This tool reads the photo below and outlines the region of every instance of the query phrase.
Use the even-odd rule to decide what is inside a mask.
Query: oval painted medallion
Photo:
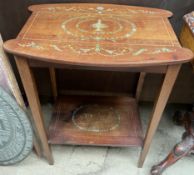
[[[120,116],[118,111],[112,107],[108,106],[104,106],[95,104],[96,105],[89,105],[81,106],[78,108],[73,112],[72,121],[75,126],[81,130],[85,131],[94,132],[106,132],[114,130],[118,128],[120,124]]]

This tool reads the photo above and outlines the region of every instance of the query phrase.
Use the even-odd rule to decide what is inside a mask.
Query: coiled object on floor
[[[7,165],[14,164],[22,160],[27,157],[27,155],[31,152],[32,148],[32,140],[33,138],[32,129],[28,119],[24,111],[23,111],[12,97],[0,87],[0,165]]]

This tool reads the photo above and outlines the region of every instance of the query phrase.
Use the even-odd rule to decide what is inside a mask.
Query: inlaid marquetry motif
[[[24,48],[28,48],[42,52],[51,50],[62,54],[63,52],[76,54],[77,55],[93,55],[93,54],[112,57],[119,56],[128,55],[130,60],[130,56],[151,55],[163,53],[170,53],[176,51],[176,49],[171,49],[174,45],[168,32],[162,31],[160,35],[154,35],[151,41],[152,32],[157,32],[156,30],[149,27],[152,23],[152,19],[160,25],[167,25],[161,20],[155,20],[155,15],[153,19],[153,15],[159,13],[159,12],[155,10],[133,8],[123,7],[122,5],[123,10],[105,5],[93,5],[83,8],[79,5],[63,6],[59,7],[54,5],[55,6],[43,7],[36,12],[28,28],[21,37],[24,42],[17,43],[17,45]],[[141,14],[145,14],[145,21],[140,21],[135,17]],[[48,19],[50,26],[44,25],[44,19]],[[162,37],[169,38],[161,44]],[[47,31],[46,35],[43,29]],[[141,29],[143,25],[144,30]],[[143,35],[144,39],[142,40]]]
[[[103,32],[103,29],[108,27],[105,23],[104,25],[101,19],[98,19],[98,21],[96,23],[92,24],[92,27],[96,30],[94,31],[98,33],[99,32]]]
[[[18,45],[22,47],[29,47],[34,48],[39,50],[43,50],[44,48],[38,44],[34,42],[31,42],[27,44],[23,44],[19,43]]]
[[[81,130],[91,132],[108,132],[117,129],[120,125],[120,116],[119,111],[118,111],[112,107],[108,106],[102,106],[97,104],[95,105],[89,105],[81,106],[74,111],[72,117],[72,121],[75,127],[79,128]]]
[[[108,58],[113,59],[110,61],[120,61],[118,60],[133,62],[144,60],[155,60],[159,58],[163,62],[167,57],[173,60],[177,59],[176,55],[172,57],[172,53],[176,53],[180,48],[180,46],[175,35],[169,28],[169,22],[165,19],[171,15],[169,11],[147,8],[122,6],[118,6],[102,4],[90,4],[86,6],[81,4],[70,4],[58,6],[57,4],[52,4],[54,5],[32,6],[30,9],[33,13],[26,26],[19,35],[17,45],[18,50],[29,52],[36,54],[41,54],[41,58],[46,57],[58,57],[60,61],[68,59],[72,61],[82,59],[86,61],[98,57],[98,61]]]
[[[130,14],[140,14],[155,15],[160,13],[156,11],[155,11],[139,9],[134,9],[136,10],[126,8],[122,11],[118,11],[118,9],[112,8],[107,8],[103,6],[99,6],[95,7],[82,8],[78,7],[53,7],[41,8],[41,10],[48,10],[52,12],[61,11],[68,12],[89,13],[87,12],[91,13],[93,13],[91,12],[100,14],[107,13],[113,13],[117,12],[115,13]]]
[[[61,26],[65,33],[81,40],[87,40],[104,41],[109,41],[116,42],[117,40],[126,39],[133,35],[137,30],[136,25],[132,22],[126,19],[123,19],[119,17],[114,16],[110,17],[103,16],[103,17],[96,15],[90,16],[92,15],[85,15],[87,16],[72,17],[63,22]]]
[[[36,42],[33,42],[29,43],[25,43],[27,44],[21,43],[17,44],[22,47],[28,47],[34,49],[41,48],[41,50],[48,50],[53,49],[53,51],[62,52],[66,50],[64,49],[69,49],[73,52],[77,54],[85,55],[89,55],[98,54],[104,56],[111,56],[109,57],[123,55],[127,54],[133,56],[138,56],[144,54],[151,55],[163,53],[169,53],[174,52],[177,50],[174,48],[166,47],[162,47],[144,48],[140,48],[136,49],[130,46],[120,47],[113,47],[115,48],[99,45],[101,44],[97,44],[94,46],[82,46],[82,47],[71,44],[64,44],[59,46],[54,44],[46,45],[42,45],[34,43]]]

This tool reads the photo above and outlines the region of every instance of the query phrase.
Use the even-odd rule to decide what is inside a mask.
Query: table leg
[[[18,57],[14,60],[16,60],[16,62],[18,69],[26,94],[29,104],[32,114],[32,118],[33,118],[37,133],[39,137],[40,141],[43,151],[44,156],[46,157],[49,163],[49,164],[53,164],[53,159],[51,151],[48,143],[46,131],[43,120],[43,118],[41,110],[40,103],[34,78],[27,61],[25,58],[18,58]]]
[[[181,65],[173,65],[169,66],[165,75],[165,77],[158,97],[155,103],[151,119],[148,127],[144,141],[144,143],[140,156],[139,160],[138,167],[142,167],[150,147],[150,145],[154,135],[157,128],[163,112],[173,87],[179,72]]]
[[[50,67],[49,70],[51,81],[52,92],[54,100],[55,101],[57,97],[57,93],[58,95],[57,90],[56,75],[55,68],[54,67]]]
[[[38,143],[36,136],[34,136],[33,141],[33,143],[34,149],[38,157],[41,157],[41,152],[40,145]]]
[[[139,78],[137,86],[136,93],[135,98],[136,96],[136,101],[138,102],[142,91],[144,80],[145,80],[146,72],[141,72]]]

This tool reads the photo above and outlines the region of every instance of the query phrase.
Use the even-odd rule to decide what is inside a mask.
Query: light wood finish
[[[189,30],[189,26],[188,25],[184,23],[184,25],[181,32],[180,37],[180,41],[183,46],[190,49],[194,52],[194,36],[190,29]],[[193,68],[194,70],[194,60],[191,61]]]
[[[36,135],[34,135],[33,140],[33,145],[36,153],[38,157],[41,157],[42,155],[42,151],[39,143],[37,139]],[[32,127],[34,128],[33,125]],[[31,121],[31,123],[32,123],[32,122]]]
[[[37,61],[37,64],[43,62],[50,67],[80,68],[92,70],[133,71],[145,72],[166,73],[166,76],[158,100],[157,100],[144,143],[144,145],[139,162],[139,166],[142,166],[151,143],[152,139],[173,86],[181,64],[190,61],[194,54],[189,50],[181,47],[177,38],[169,22],[168,17],[172,16],[171,12],[165,10],[139,7],[125,6],[109,4],[74,4],[58,4],[36,5],[29,8],[33,13],[32,14],[16,39],[8,41],[4,44],[5,50],[13,54],[23,58],[16,58],[17,64],[25,89],[35,121],[39,137],[40,137],[44,152],[51,164],[52,162],[52,156],[48,145],[37,93],[33,78],[29,68],[32,62]],[[139,99],[144,77],[142,73],[138,84],[137,99]]]
[[[143,85],[145,79],[146,73],[145,72],[141,72],[139,78],[136,91],[136,97],[135,95],[136,98],[137,103],[138,102],[142,91]]]
[[[152,139],[160,121],[161,117],[171,92],[177,77],[180,69],[181,65],[172,65],[174,66],[169,66],[169,67],[165,76],[164,81],[162,86],[158,97],[155,103],[152,115],[146,134],[144,141],[144,146],[143,146],[139,160],[139,162],[138,166],[141,167],[142,167],[147,154],[149,150]]]
[[[185,47],[190,48],[194,53],[194,37],[188,26],[185,24],[184,24],[181,32],[180,37],[181,44]]]
[[[32,117],[34,121],[36,129],[37,132],[40,138],[39,138],[44,152],[43,152],[45,157],[46,157],[49,162],[49,164],[53,164],[53,159],[49,145],[47,141],[47,136],[43,120],[40,104],[37,92],[37,90],[33,75],[29,67],[26,59],[24,58],[22,58],[16,57],[16,62],[19,72],[28,100],[30,108],[32,112]]]
[[[7,78],[9,89],[11,90],[12,94],[15,98],[15,99],[22,109],[23,107],[24,111],[26,108],[22,97],[21,94],[19,87],[16,80],[15,76],[13,72],[8,58],[3,49],[3,41],[1,35],[0,36],[0,51],[2,58],[2,66],[3,66],[5,71],[6,71]]]
[[[184,18],[184,24],[181,31],[180,37],[180,41],[183,46],[190,49],[194,52],[194,21],[193,23],[194,16],[194,12],[192,12],[190,13],[185,15]],[[194,60],[192,60],[193,69],[194,71]]]
[[[56,75],[55,68],[54,67],[50,67],[49,70],[51,80],[52,92],[54,100],[56,100],[58,92],[57,93],[57,88]]]

